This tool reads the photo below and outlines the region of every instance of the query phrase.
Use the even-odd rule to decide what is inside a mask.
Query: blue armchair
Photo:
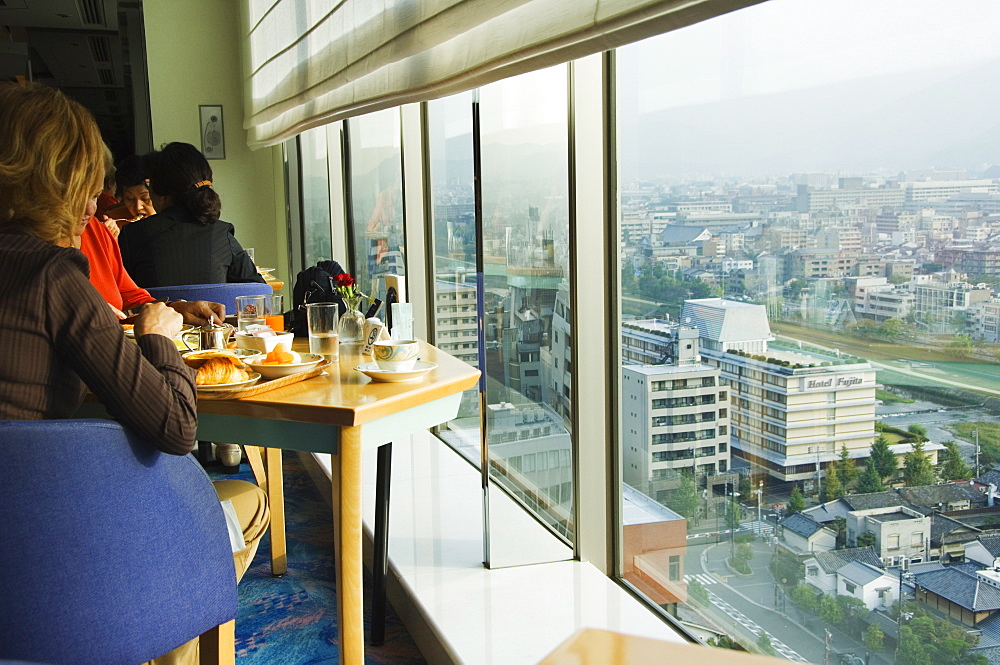
[[[234,662],[234,624],[237,608],[235,569],[223,511],[210,480],[192,456],[169,456],[136,439],[116,422],[103,420],[63,420],[59,421],[0,421],[0,525],[0,595],[5,609],[0,614],[0,658],[57,664],[91,663],[133,665],[161,655],[201,635],[201,662]]]
[[[152,287],[147,289],[151,295],[160,300],[174,300],[178,299],[191,300],[204,300],[212,302],[222,303],[226,308],[227,314],[233,314],[237,312],[235,297],[245,295],[269,295],[273,293],[272,287],[268,284],[249,282],[247,283],[231,283],[209,284],[180,285],[161,287]]]

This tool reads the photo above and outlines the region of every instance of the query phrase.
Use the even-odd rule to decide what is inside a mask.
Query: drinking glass
[[[238,325],[239,331],[245,332],[249,332],[258,327],[264,327],[266,323],[265,316],[268,300],[272,296],[258,295],[249,295],[247,296],[237,296],[235,299],[237,307]]]
[[[266,296],[265,317],[265,324],[275,332],[284,332],[283,297],[280,293],[275,295]]]
[[[335,303],[313,303],[306,305],[309,342],[311,353],[321,355],[334,362],[339,362],[339,340],[337,331],[339,315],[339,305]]]

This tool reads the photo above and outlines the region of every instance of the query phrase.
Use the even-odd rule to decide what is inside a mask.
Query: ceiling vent
[[[83,23],[89,25],[107,27],[107,25],[101,0],[79,0],[79,4],[81,11]]]
[[[115,78],[113,70],[109,68],[98,68],[98,72],[101,84],[104,85],[111,86],[115,85]]]
[[[111,51],[109,41],[107,37],[99,36],[89,36],[88,38],[93,58],[96,62],[103,63],[108,63],[112,61]]]

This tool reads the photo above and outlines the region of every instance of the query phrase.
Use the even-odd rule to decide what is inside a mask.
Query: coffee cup
[[[415,340],[403,340],[391,339],[375,341],[372,346],[372,354],[380,369],[388,371],[407,371],[412,370],[418,359],[419,345]]]

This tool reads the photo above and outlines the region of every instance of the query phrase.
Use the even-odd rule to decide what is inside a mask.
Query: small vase
[[[343,298],[347,308],[346,312],[340,316],[338,327],[339,342],[342,344],[347,343],[354,343],[361,342],[363,338],[365,319],[364,315],[359,311],[360,301],[360,297],[356,298]]]

